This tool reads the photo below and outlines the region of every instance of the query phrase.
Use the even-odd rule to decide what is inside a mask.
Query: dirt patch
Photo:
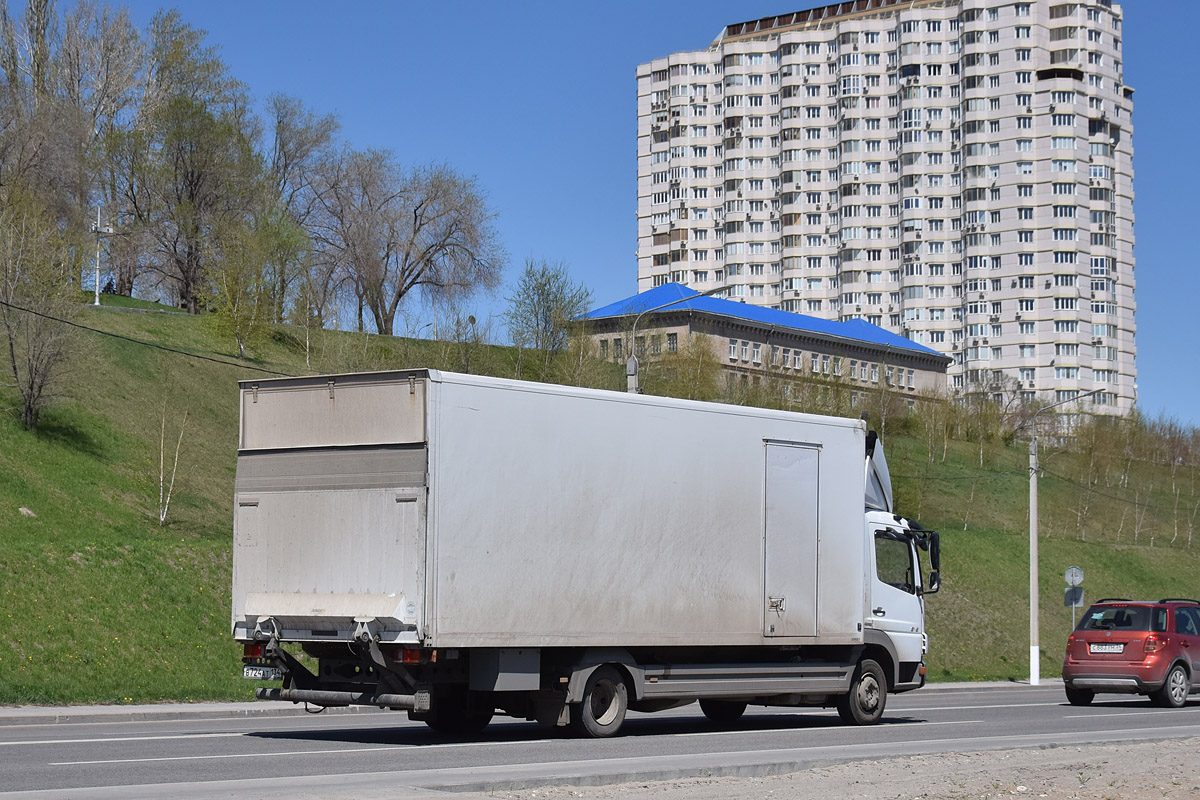
[[[759,778],[700,778],[591,787],[549,787],[462,797],[496,797],[526,800],[563,800],[570,797],[603,800],[650,798],[657,800],[715,800],[729,798],[844,798],[858,800],[990,800],[1018,797],[1058,800],[1193,800],[1200,797],[1200,738],[1159,742],[927,755],[863,761]]]

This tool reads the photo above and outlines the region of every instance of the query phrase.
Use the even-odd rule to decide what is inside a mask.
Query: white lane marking
[[[34,741],[16,741],[0,742],[0,746],[33,745],[42,746],[60,744],[100,744],[112,742],[163,741],[190,739],[217,738],[228,738],[250,735],[244,732],[224,732],[220,733],[205,733],[149,736],[100,738],[61,739]]]
[[[954,706],[936,706],[911,708],[891,707],[889,713],[906,712],[910,713],[919,712],[948,711],[986,709],[1018,708],[1048,707],[1065,705],[1064,702],[1038,703],[999,704]]]
[[[1140,711],[1118,711],[1103,713],[1098,713],[1070,715],[1064,715],[1063,719],[1106,717],[1131,716],[1140,715],[1161,715],[1165,713],[1170,714],[1177,715],[1182,712],[1189,711],[1200,711],[1200,706],[1193,706],[1195,707],[1176,709],[1164,709]]]
[[[113,764],[141,763],[198,760],[230,759],[241,758],[267,758],[275,756],[306,755],[380,751],[395,751],[390,747],[372,747],[364,748],[275,752],[226,754],[147,758],[54,762],[50,762],[48,766],[67,766]]]
[[[802,732],[803,729],[789,730],[771,729],[765,730],[743,729],[740,730],[704,731],[698,732],[673,734],[672,738],[686,738],[706,736],[720,736],[734,734],[741,734],[745,735],[796,732]],[[929,726],[971,724],[982,724],[984,720],[954,720],[956,721],[924,722],[912,723],[905,725],[905,730],[914,726]]]
[[[472,747],[494,747],[533,744],[545,744],[554,741],[549,739],[527,740],[441,743],[426,745],[399,745],[358,748],[341,748],[337,749],[226,754],[99,760],[56,762],[49,762],[49,766],[64,766],[102,764],[221,759],[228,758],[250,758],[293,755],[390,751],[422,752],[426,750]]]

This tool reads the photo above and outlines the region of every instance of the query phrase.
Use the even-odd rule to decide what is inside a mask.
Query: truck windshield
[[[1081,630],[1114,630],[1119,631],[1166,632],[1166,609],[1161,607],[1141,606],[1093,606],[1084,616],[1076,629]]]

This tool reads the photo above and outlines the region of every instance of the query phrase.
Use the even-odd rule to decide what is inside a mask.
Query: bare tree
[[[494,216],[474,180],[461,176],[445,165],[402,169],[389,152],[376,150],[358,151],[347,149],[327,157],[317,172],[310,230],[323,261],[337,264],[350,278],[361,308],[370,313],[377,332],[393,335],[397,308],[412,290],[419,288],[452,301],[497,286],[507,257],[494,226]]]
[[[15,388],[21,400],[20,417],[27,430],[37,427],[42,412],[57,395],[57,387],[65,376],[76,338],[66,322],[78,307],[72,280],[76,268],[70,259],[72,250],[51,217],[31,198],[10,189],[0,208],[0,320],[5,336],[9,385]]]
[[[165,470],[165,441],[167,410],[167,405],[164,400],[160,433],[159,493],[158,506],[158,515],[160,527],[164,526],[169,510],[169,506],[173,493],[183,435],[189,411],[185,410],[181,423],[170,475],[168,480]]]
[[[272,322],[282,322],[287,314],[289,299],[298,304],[300,319],[321,318],[333,273],[307,257],[309,246],[304,228],[311,206],[312,195],[311,188],[312,172],[320,154],[331,147],[340,124],[334,115],[319,116],[304,106],[300,100],[283,95],[274,95],[269,99],[270,147],[267,168],[270,196],[268,216],[271,225],[278,233],[289,227],[300,235],[271,237],[279,244],[266,261],[264,279],[270,295]]]

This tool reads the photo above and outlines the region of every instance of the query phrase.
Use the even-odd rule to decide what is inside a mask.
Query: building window
[[[667,333],[667,352],[674,353],[678,351],[678,333]]]

